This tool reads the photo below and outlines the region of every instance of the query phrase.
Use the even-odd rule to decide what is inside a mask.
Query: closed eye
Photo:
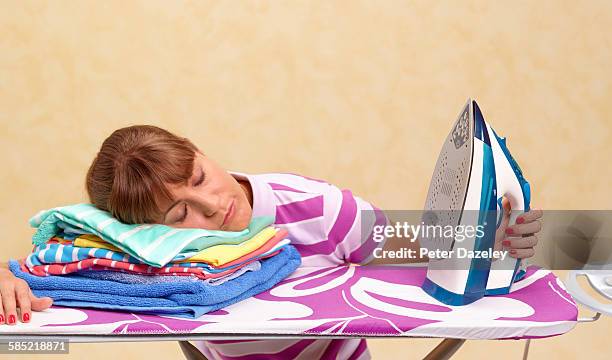
[[[201,174],[199,178],[194,184],[194,186],[198,186],[203,183],[204,179],[205,179],[205,175],[203,171],[202,169]]]
[[[188,208],[186,202],[184,205],[184,210],[183,214],[180,219],[177,220],[177,222],[182,222],[186,219],[188,211]]]

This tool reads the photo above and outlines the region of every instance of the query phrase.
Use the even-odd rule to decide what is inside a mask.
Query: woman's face
[[[248,227],[252,214],[252,208],[246,193],[248,190],[243,188],[234,177],[208,157],[196,152],[193,172],[187,185],[166,184],[172,195],[174,201],[160,201],[159,205],[163,215],[159,223],[178,228],[198,228],[212,230],[239,231]]]

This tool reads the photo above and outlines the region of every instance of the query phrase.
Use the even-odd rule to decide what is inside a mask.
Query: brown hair
[[[119,129],[113,132],[103,143],[88,171],[86,179],[86,188],[91,202],[100,209],[108,211],[121,222],[133,224],[144,223],[154,223],[160,220],[162,213],[158,206],[159,199],[173,200],[165,184],[186,184],[192,173],[195,155],[200,150],[188,140],[158,127],[147,125],[137,125]]]

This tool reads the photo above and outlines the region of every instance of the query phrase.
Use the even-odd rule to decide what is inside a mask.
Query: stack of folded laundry
[[[35,295],[53,297],[55,305],[119,310],[187,317],[198,317],[205,313],[227,306],[269,289],[293,272],[301,264],[300,255],[290,243],[285,230],[273,228],[273,217],[255,217],[246,229],[238,232],[198,229],[180,229],[158,224],[123,224],[107,213],[90,204],[78,204],[41,211],[29,221],[37,230],[33,237],[34,248],[22,265],[12,259],[9,263],[11,271],[17,276],[27,281]]]

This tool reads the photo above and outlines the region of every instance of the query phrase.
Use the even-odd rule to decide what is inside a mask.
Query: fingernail
[[[505,231],[506,234],[513,234],[514,232],[512,228],[507,228]]]
[[[23,316],[23,322],[25,322],[29,321],[30,318],[30,314],[29,313],[25,313]]]
[[[9,319],[8,323],[10,324],[14,324],[16,320],[15,315],[10,315],[8,319]]]
[[[510,244],[510,240],[503,240],[502,243],[503,246],[509,246]]]
[[[515,249],[511,249],[510,252],[510,254],[516,254],[516,250]]]
[[[0,315],[0,324],[4,323],[4,316],[2,315]]]
[[[522,224],[524,222],[524,218],[520,217],[519,216],[516,220],[517,225],[518,224]]]

